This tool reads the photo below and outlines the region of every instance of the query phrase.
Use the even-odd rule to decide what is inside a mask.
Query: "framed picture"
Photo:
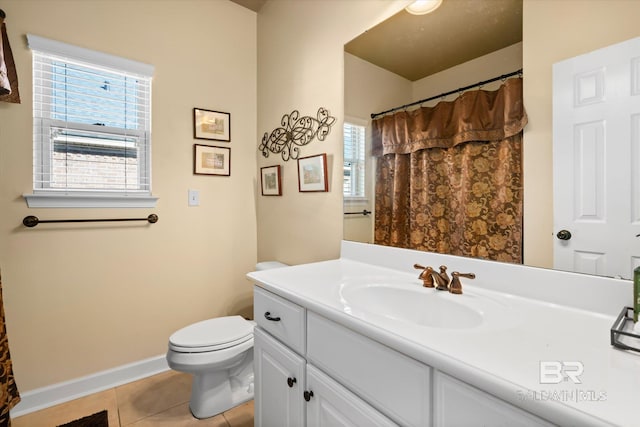
[[[298,170],[299,192],[324,192],[328,191],[327,167],[326,154],[322,154],[298,159]]]
[[[263,167],[261,169],[261,178],[262,196],[282,196],[281,183],[281,169],[280,165],[275,165],[277,166]]]
[[[211,175],[230,176],[230,148],[210,146],[194,144],[194,174],[205,175]]]
[[[230,114],[228,113],[208,110],[198,108],[194,108],[194,139],[201,139],[230,142]]]

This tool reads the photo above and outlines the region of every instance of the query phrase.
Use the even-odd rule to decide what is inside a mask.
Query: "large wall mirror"
[[[358,145],[361,128],[363,141],[367,141],[371,114],[380,112],[486,80],[523,68],[523,0],[444,0],[437,10],[427,15],[415,16],[403,10],[359,36],[345,45],[345,165],[344,240],[374,243],[374,164],[366,145],[361,149]],[[486,90],[495,90],[501,85],[500,81],[481,87]],[[525,183],[525,200],[528,193],[535,183]],[[536,266],[553,268],[553,260]],[[535,75],[527,73],[525,68],[524,79],[536,79]],[[439,99],[422,105],[434,106]],[[357,160],[359,150],[363,152],[361,161]],[[554,206],[544,206],[551,212]],[[597,274],[586,270],[577,272]],[[550,244],[540,251],[548,251]],[[525,128],[525,145],[528,132]],[[555,181],[554,187],[563,183]],[[525,208],[525,228],[527,223]],[[527,260],[525,248],[525,265]]]

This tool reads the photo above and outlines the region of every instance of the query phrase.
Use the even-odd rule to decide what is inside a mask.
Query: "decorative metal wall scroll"
[[[300,147],[308,145],[316,136],[318,140],[323,141],[328,134],[332,125],[335,123],[335,117],[330,116],[328,110],[321,107],[317,113],[317,118],[306,116],[299,117],[299,113],[296,109],[290,114],[286,114],[282,117],[281,122],[282,127],[275,128],[270,134],[265,133],[259,148],[264,157],[268,157],[270,152],[277,154],[281,152],[282,160],[287,161],[290,159],[298,159],[300,152]]]

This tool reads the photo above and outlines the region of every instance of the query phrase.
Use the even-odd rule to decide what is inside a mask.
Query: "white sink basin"
[[[341,298],[346,310],[355,314],[362,312],[371,315],[393,319],[431,328],[466,329],[492,325],[499,326],[500,322],[506,321],[508,308],[504,303],[497,301],[493,298],[466,292],[461,295],[455,295],[445,291],[438,291],[433,288],[425,288],[418,285],[394,284],[372,284],[360,285],[346,284],[340,290]]]

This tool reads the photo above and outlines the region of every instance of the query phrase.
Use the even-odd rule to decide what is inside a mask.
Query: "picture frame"
[[[282,196],[281,177],[281,168],[280,164],[275,166],[261,167],[261,187],[263,196]]]
[[[230,113],[203,109],[199,108],[193,108],[194,139],[215,140],[225,142],[230,142]]]
[[[298,159],[298,172],[299,192],[328,192],[327,159],[326,153],[317,155],[311,156]]]
[[[230,176],[230,153],[231,149],[227,147],[220,147],[196,144],[194,144],[194,174],[199,175],[207,175]]]

